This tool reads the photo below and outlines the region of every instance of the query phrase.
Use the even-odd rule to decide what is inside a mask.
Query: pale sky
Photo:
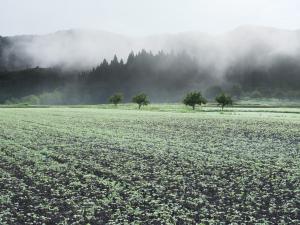
[[[241,25],[257,25],[268,26],[287,29],[300,29],[300,0],[0,0],[0,36],[23,34],[40,34],[51,33],[60,30],[78,28],[104,30],[132,36],[141,36],[162,33],[174,33],[188,31],[198,31],[210,33],[221,33],[235,28]]]

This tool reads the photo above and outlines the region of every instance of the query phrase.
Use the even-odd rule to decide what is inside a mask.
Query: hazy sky
[[[105,30],[124,34],[137,36],[161,33],[174,33],[184,31],[199,31],[213,33],[220,33],[237,27],[244,24],[271,26],[279,28],[292,29],[300,29],[300,0],[0,0],[1,13],[0,14],[0,35],[33,34],[39,34],[50,33],[58,30],[74,28],[83,28]]]

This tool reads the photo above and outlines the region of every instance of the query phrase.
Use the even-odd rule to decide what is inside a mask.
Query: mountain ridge
[[[244,25],[223,33],[215,35],[197,31],[190,31],[175,33],[152,35],[141,37],[134,37],[102,30],[82,29],[73,29],[63,30],[48,34],[42,35],[21,35],[1,37],[0,42],[0,68],[9,69],[22,69],[30,67],[50,67],[61,66],[67,69],[74,69],[85,70],[94,67],[98,64],[105,58],[111,60],[115,54],[125,60],[131,51],[137,52],[143,49],[150,51],[157,52],[161,50],[168,52],[185,52],[198,59],[200,64],[205,64],[210,65],[214,64],[214,59],[219,60],[224,65],[231,62],[226,59],[240,57],[246,57],[250,50],[257,48],[258,52],[269,49],[270,52],[281,54],[298,55],[300,51],[300,30],[288,30],[262,26]]]

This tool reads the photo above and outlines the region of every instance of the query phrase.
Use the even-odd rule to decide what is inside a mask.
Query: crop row
[[[300,224],[300,157],[299,146],[300,121],[285,114],[282,118],[220,114],[193,114],[146,112],[92,109],[2,109],[0,115],[0,224],[124,224],[133,222],[137,224],[175,224],[214,224],[243,223]]]

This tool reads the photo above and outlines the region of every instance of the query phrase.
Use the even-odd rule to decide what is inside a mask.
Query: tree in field
[[[148,105],[150,103],[148,99],[148,96],[146,94],[142,93],[141,93],[137,95],[132,98],[132,102],[137,103],[139,107],[139,109],[140,109],[142,105]]]
[[[232,102],[231,96],[224,94],[226,93],[222,93],[216,97],[215,100],[217,101],[218,105],[220,105],[222,109],[223,112],[223,108],[227,105],[232,105],[233,101]]]
[[[117,105],[117,104],[121,103],[123,100],[123,94],[121,93],[116,93],[109,98],[109,102],[115,105],[116,107]]]
[[[201,107],[201,104],[205,104],[207,103],[206,99],[202,96],[200,92],[191,92],[187,94],[184,99],[183,102],[185,105],[192,106],[193,110],[195,109],[196,104],[200,105]]]

